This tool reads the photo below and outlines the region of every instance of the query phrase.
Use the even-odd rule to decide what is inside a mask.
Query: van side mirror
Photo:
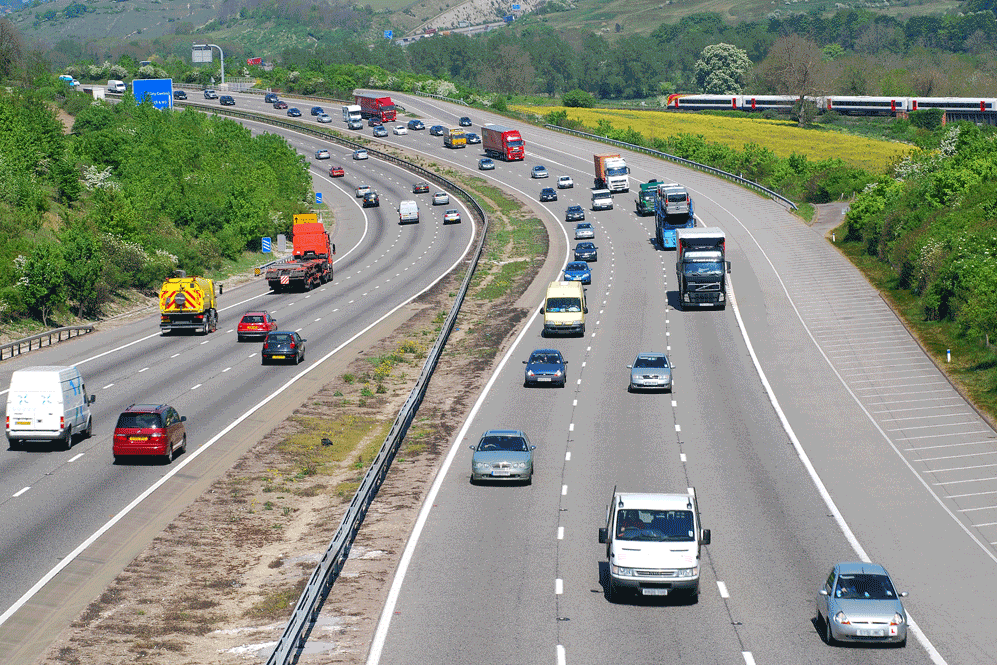
[[[94,395],[90,395],[88,398],[88,404],[92,404],[95,403],[96,399],[96,396]]]
[[[605,544],[608,539],[608,528],[604,527],[598,529],[598,536],[600,544]]]
[[[702,536],[701,540],[703,545],[709,545],[711,542],[711,533],[710,529],[702,529]]]
[[[184,422],[188,419],[187,418],[186,416],[181,416],[180,420],[182,421],[180,422]]]
[[[335,255],[336,253],[336,245],[334,244],[332,244],[332,254]]]
[[[728,274],[730,274],[731,270],[731,263],[732,262],[728,261],[726,263],[726,269]]]

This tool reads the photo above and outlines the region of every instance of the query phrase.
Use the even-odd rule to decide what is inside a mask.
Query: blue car
[[[312,116],[316,116],[323,115],[324,111],[322,107],[318,106],[312,106],[310,112]]]
[[[537,349],[532,352],[528,360],[522,361],[525,365],[524,387],[546,384],[564,387],[566,383],[566,365],[568,361],[564,359],[560,351],[553,349]]]
[[[574,250],[574,257],[575,261],[596,262],[598,259],[597,247],[590,241],[578,242]]]
[[[301,112],[298,108],[292,107],[287,110],[287,115],[290,117],[301,117]]]
[[[564,271],[564,281],[579,281],[583,284],[591,284],[591,272],[587,263],[583,261],[573,261],[568,263]]]

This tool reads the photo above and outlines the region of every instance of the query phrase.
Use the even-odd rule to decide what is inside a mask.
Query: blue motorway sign
[[[391,30],[385,30],[383,34],[384,34],[384,38],[388,39],[392,39],[393,37],[393,31]]]
[[[316,192],[316,203],[317,205],[322,203],[322,193],[320,192]]]
[[[132,83],[133,93],[137,103],[142,103],[147,96],[156,108],[161,109],[172,108],[172,95],[173,91],[172,84],[172,79],[135,79]]]
[[[262,237],[262,253],[272,253],[272,239],[269,237]]]

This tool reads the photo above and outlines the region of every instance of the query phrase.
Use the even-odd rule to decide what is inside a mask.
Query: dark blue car
[[[290,117],[299,117],[302,115],[300,110],[298,108],[292,107],[287,110],[287,115]]]
[[[322,107],[318,106],[313,106],[310,112],[312,116],[318,116],[324,114],[324,111]]]
[[[526,366],[525,370],[524,385],[526,387],[543,384],[557,385],[564,388],[566,381],[566,365],[568,361],[564,359],[560,351],[553,349],[537,349],[532,352],[528,360],[522,361]]]
[[[573,261],[568,263],[564,271],[564,281],[579,281],[583,284],[591,284],[591,272],[587,263],[583,261]]]
[[[598,260],[597,248],[593,242],[585,241],[577,243],[577,244],[574,250],[574,257],[575,261],[594,262]]]

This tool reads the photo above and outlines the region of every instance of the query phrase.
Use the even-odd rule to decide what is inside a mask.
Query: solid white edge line
[[[566,665],[566,655],[564,646],[559,644],[556,648],[557,665]]]
[[[143,492],[65,557],[26,592],[0,616],[0,627],[52,579],[99,538],[155,491],[211,446],[236,427],[303,377],[397,311],[430,290],[464,260],[473,243],[477,230],[475,222],[465,249],[451,266],[423,289],[397,305],[368,326],[318,360],[314,364],[298,373],[282,386],[248,410],[193,452],[185,453],[183,460],[155,483]]]
[[[755,660],[751,652],[747,651],[742,651],[742,656],[744,660],[746,665],[755,665]]]
[[[400,595],[402,585],[419,539],[445,477],[475,417],[508,361],[516,352],[520,344],[529,332],[536,319],[543,309],[542,301],[537,307],[492,374],[454,439],[451,448],[437,473],[424,501],[398,565],[373,638],[366,662],[367,665],[378,665],[383,650],[391,620]],[[555,215],[555,221],[561,230],[565,240],[566,252],[561,271],[567,262],[567,253],[570,249],[570,242],[565,228]],[[521,190],[511,187],[524,194]]]
[[[729,285],[730,301],[743,339],[763,386],[778,417],[798,456],[835,521],[852,548],[862,561],[871,562],[870,558],[844,519],[807,455],[782,409],[753,348],[741,316],[733,288]],[[922,631],[908,611],[908,624],[911,631],[936,665],[948,665],[944,659]]]

